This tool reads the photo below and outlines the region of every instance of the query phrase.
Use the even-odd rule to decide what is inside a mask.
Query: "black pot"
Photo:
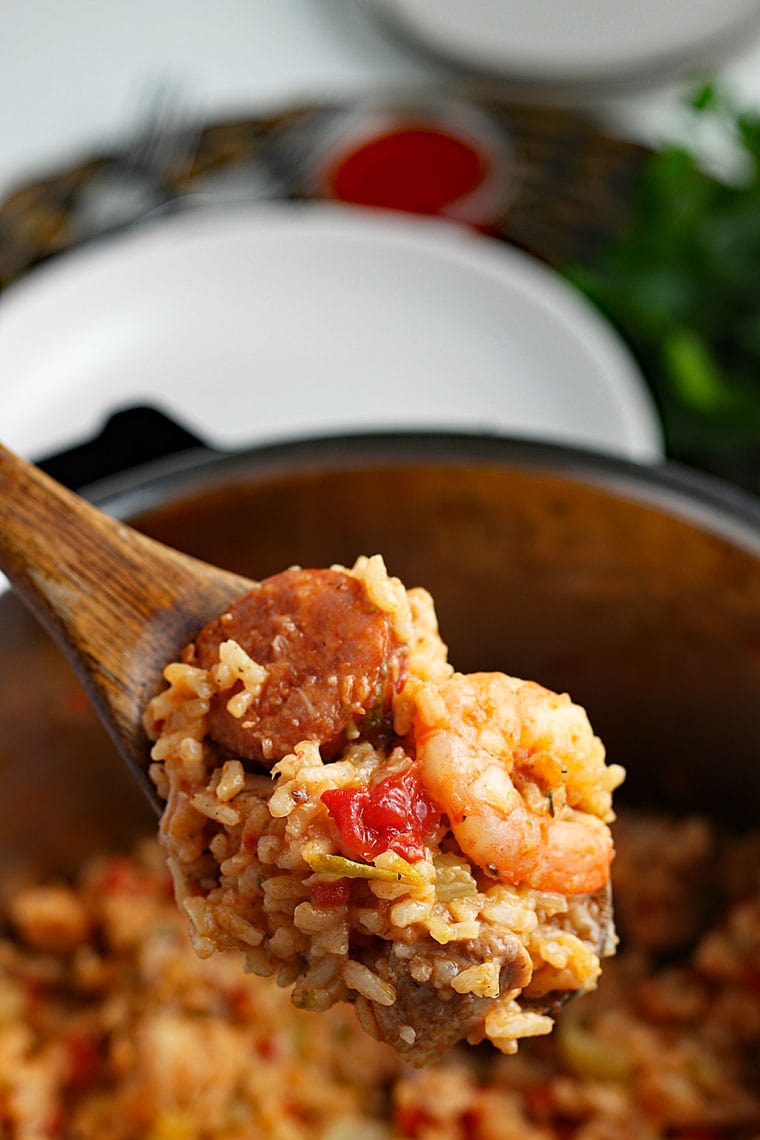
[[[181,439],[182,453],[102,483],[90,493],[103,507],[173,545],[255,578],[294,564],[320,566],[378,552],[407,585],[426,585],[436,600],[442,633],[459,670],[500,669],[566,691],[585,706],[612,759],[629,769],[619,801],[684,813],[697,809],[739,826],[757,818],[760,796],[760,504],[711,479],[666,465],[652,468],[563,447],[489,437],[438,433],[364,436],[291,442],[225,456],[202,448],[191,436]],[[155,829],[155,819],[92,714],[62,657],[10,593],[0,597],[0,721],[3,725],[0,854],[4,867],[67,871],[95,850],[123,846],[137,831]]]

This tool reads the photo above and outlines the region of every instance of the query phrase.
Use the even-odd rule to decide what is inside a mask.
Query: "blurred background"
[[[0,41],[0,422],[5,442],[35,459],[73,448],[86,468],[89,441],[118,412],[96,461],[109,467],[200,439],[220,449],[308,434],[425,427],[500,433],[578,444],[648,463],[669,457],[760,491],[760,4],[753,0],[639,0],[293,0],[7,1]]]

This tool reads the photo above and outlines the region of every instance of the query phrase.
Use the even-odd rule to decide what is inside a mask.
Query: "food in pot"
[[[752,1140],[760,1128],[760,832],[728,839],[704,819],[643,816],[623,812],[615,826],[619,953],[606,965],[597,991],[562,1008],[553,1035],[522,1043],[518,1056],[506,1058],[487,1044],[475,1049],[460,1045],[423,1071],[409,1068],[388,1048],[362,1033],[348,1005],[339,1004],[317,1017],[292,1007],[286,992],[267,980],[241,974],[236,954],[199,959],[188,941],[185,920],[175,905],[163,854],[154,840],[143,841],[128,855],[104,856],[87,864],[76,882],[35,882],[18,891],[0,923],[0,1135],[12,1140],[64,1137],[80,1140],[419,1140],[666,1140]]]
[[[551,1032],[551,1009],[563,995],[596,987],[602,957],[614,949],[606,899],[611,860],[612,792],[624,776],[621,767],[607,763],[583,709],[536,684],[493,673],[458,675],[448,661],[429,593],[389,577],[378,556],[359,559],[353,569],[289,570],[264,581],[201,632],[183,656],[164,672],[170,686],[150,703],[145,723],[154,741],[152,775],[166,804],[160,829],[179,904],[189,919],[193,944],[202,959],[218,951],[243,950],[247,971],[276,978],[302,1009],[325,1011],[338,1002],[351,1001],[363,1027],[415,1066],[432,1062],[463,1037],[474,1044],[486,1038],[505,1053],[514,1053],[518,1039]]]

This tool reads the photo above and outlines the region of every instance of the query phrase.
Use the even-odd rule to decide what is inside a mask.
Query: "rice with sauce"
[[[462,1037],[513,1053],[519,1039],[550,1033],[558,994],[595,989],[603,957],[615,949],[605,898],[610,859],[611,792],[623,777],[621,768],[608,764],[581,708],[537,685],[496,674],[455,674],[438,631],[432,599],[423,589],[406,590],[377,557],[360,559],[352,570],[289,571],[258,586],[237,610],[221,616],[165,674],[169,687],[150,704],[145,723],[154,740],[152,777],[167,803],[160,830],[178,902],[189,920],[192,945],[203,960],[218,952],[241,951],[247,972],[276,978],[300,1009],[324,1011],[340,1002],[352,1002],[363,1027],[415,1065],[428,1064]]]
[[[0,1135],[12,1140],[64,1137],[80,1140],[241,1140],[259,1136],[280,1140],[501,1140],[750,1140],[760,1135],[760,832],[727,839],[705,820],[621,815],[616,828],[616,892],[620,949],[606,966],[597,991],[561,1010],[554,1035],[523,1043],[517,1056],[505,1057],[490,1046],[453,1048],[442,1060],[422,1070],[408,1068],[388,1047],[366,1036],[345,1003],[317,1016],[293,1008],[286,991],[264,979],[242,974],[236,953],[199,959],[187,938],[186,921],[175,905],[162,851],[154,841],[142,842],[131,854],[105,857],[86,865],[77,881],[35,883],[18,892],[3,919],[0,940]]]

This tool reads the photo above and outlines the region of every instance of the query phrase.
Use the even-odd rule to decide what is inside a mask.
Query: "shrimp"
[[[605,766],[603,745],[594,735],[584,710],[571,702],[569,696],[555,694],[539,685],[495,673],[456,674],[446,683],[423,685],[418,692],[413,727],[421,780],[433,801],[448,817],[453,834],[464,854],[489,875],[511,884],[570,895],[597,891],[606,884],[614,851],[607,820],[612,819],[611,791],[624,777],[618,765]]]

